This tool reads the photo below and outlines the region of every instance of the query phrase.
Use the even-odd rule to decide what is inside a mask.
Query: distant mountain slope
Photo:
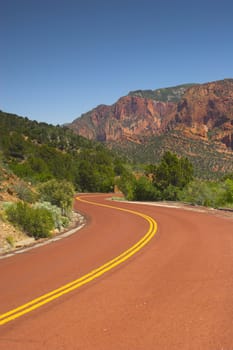
[[[70,151],[79,147],[91,147],[92,143],[85,138],[74,133],[67,127],[56,126],[42,122],[38,122],[34,120],[31,120],[26,117],[19,116],[15,114],[7,113],[0,110],[0,149],[5,146],[8,146],[9,141],[9,137],[14,133],[18,135],[23,135],[25,140],[29,140],[35,144],[41,145],[45,144],[63,151]]]
[[[132,161],[137,164],[143,163],[146,164],[158,164],[165,151],[170,151],[179,155],[187,157],[190,160],[194,167],[195,176],[201,178],[214,179],[220,177],[225,174],[233,172],[233,152],[226,150],[224,146],[221,143],[205,141],[201,139],[188,138],[178,131],[171,131],[159,136],[155,136],[148,138],[146,143],[136,143],[131,141],[113,142],[107,143],[109,148],[113,149],[117,153],[124,156],[128,161]]]
[[[152,140],[155,148],[159,149],[159,143],[155,140],[166,135],[163,146],[165,150],[171,135],[175,132],[181,138],[172,138],[175,147],[181,151],[184,147],[184,153],[195,160],[200,157],[199,151],[205,152],[207,148],[213,151],[207,152],[214,160],[212,166],[206,168],[206,164],[199,164],[200,168],[197,172],[207,172],[226,170],[224,163],[218,164],[218,159],[222,158],[223,153],[227,155],[227,162],[232,161],[233,152],[233,78],[204,84],[189,84],[165,89],[151,90],[137,90],[121,98],[111,106],[101,105],[89,112],[74,120],[68,127],[72,129],[78,134],[94,140],[106,142],[114,149],[123,149],[124,154],[128,153],[130,159],[136,159],[130,152],[132,144],[139,145],[144,155],[143,162],[157,162],[157,155],[153,158],[146,151]],[[202,146],[191,152],[187,152],[187,144],[195,142]],[[128,141],[130,146],[125,147]],[[180,147],[176,147],[177,142]]]
[[[99,192],[105,192],[112,191],[114,183],[114,177],[124,171],[124,165],[122,160],[102,144],[85,138],[76,134],[67,127],[55,126],[30,120],[26,118],[0,111],[0,161],[7,165],[14,174],[28,182],[35,184],[53,179],[70,181],[78,191]],[[1,184],[1,173],[0,175],[0,186]]]
[[[118,141],[128,139],[139,142],[141,138],[145,136],[158,135],[165,131],[166,127],[164,123],[165,117],[175,111],[176,105],[171,102],[155,102],[154,100],[131,96],[126,96],[119,99],[116,103],[111,106],[101,105],[77,119],[68,126],[78,134],[94,140],[103,141]]]
[[[226,79],[226,80],[195,86],[187,90],[180,102],[178,102],[176,110],[171,119],[173,123],[169,124],[174,128],[181,130],[189,136],[201,137],[206,140],[219,141],[224,144],[228,148],[233,150],[233,79]]]
[[[179,85],[174,87],[164,88],[153,90],[138,90],[129,92],[129,96],[135,96],[150,99],[152,99],[156,101],[165,102],[178,102],[183,96],[187,89],[198,84],[182,84],[184,85]]]

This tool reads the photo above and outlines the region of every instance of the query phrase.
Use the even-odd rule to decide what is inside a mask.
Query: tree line
[[[138,177],[132,174],[125,174],[118,179],[118,186],[128,200],[143,201],[161,201],[165,200],[174,201],[181,201],[196,205],[208,206],[216,208],[223,207],[233,208],[233,173],[227,174],[217,180],[204,180],[194,177],[194,171],[193,166],[187,158],[178,156],[168,151],[164,153],[164,154],[158,165],[149,165],[144,168],[144,173],[139,176]]]

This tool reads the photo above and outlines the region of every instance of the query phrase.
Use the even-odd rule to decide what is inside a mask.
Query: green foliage
[[[125,174],[118,179],[117,184],[119,188],[124,194],[127,199],[140,201],[145,200],[151,201],[154,200],[176,200],[179,198],[179,194],[182,188],[190,182],[193,176],[193,169],[192,165],[187,158],[178,158],[174,153],[166,152],[158,166],[152,165],[145,167],[145,174],[148,176],[141,176],[137,179],[130,174]],[[153,181],[149,178],[152,174]]]
[[[175,186],[171,184],[169,184],[164,190],[160,192],[161,194],[161,199],[166,200],[175,201],[179,199],[180,190],[179,187]]]
[[[193,169],[192,165],[187,158],[182,158],[184,157],[179,158],[174,154],[168,151],[164,155],[161,161],[158,166],[154,168],[153,177],[153,183],[156,188],[161,192],[163,199],[176,200],[178,197],[179,190],[180,190],[192,180],[193,176]]]
[[[232,204],[233,202],[233,179],[226,179],[224,183],[223,184],[223,189],[221,199],[222,204]]]
[[[55,205],[60,208],[61,208],[62,214],[63,215],[68,216],[72,208],[74,192],[74,188],[72,184],[66,180],[58,181],[54,179],[42,184],[38,187],[39,192],[41,196],[41,200],[44,201],[50,202],[51,204]]]
[[[20,149],[22,151],[25,146],[27,149],[31,139],[33,144],[45,144],[49,146],[49,147],[53,147],[62,151],[71,151],[76,149],[80,147],[91,147],[92,142],[80,136],[74,134],[71,130],[66,127],[59,126],[55,126],[45,123],[41,123],[36,121],[32,121],[27,118],[7,113],[0,111],[0,145],[4,150],[12,148],[13,153],[15,150],[17,154]]]
[[[144,176],[143,176],[138,179],[134,181],[132,195],[132,200],[139,201],[144,201],[142,200],[148,201],[159,200],[161,195],[160,193],[151,182],[151,180]]]
[[[47,209],[43,208],[33,208],[24,202],[19,202],[10,206],[6,209],[6,213],[9,221],[14,225],[18,226],[30,236],[32,236],[36,239],[42,238],[49,237],[51,231],[54,227],[52,215]]]
[[[114,163],[114,172],[115,176],[119,176],[124,174],[127,170],[126,170],[125,166],[120,159],[116,159]]]
[[[49,202],[38,202],[33,205],[33,208],[43,208],[49,211],[52,215],[54,227],[59,230],[60,230],[64,227],[65,227],[69,224],[69,220],[68,218],[63,216],[62,213],[61,208],[55,205],[53,205]]]
[[[150,201],[157,200],[161,199],[161,195],[159,191],[153,185],[151,181],[148,177],[144,176],[140,176],[138,179],[130,173],[126,173],[117,179],[116,183],[118,187],[123,193],[126,199],[136,201]]]
[[[49,146],[45,145],[39,147],[36,153],[37,157],[46,165],[42,171],[48,176],[46,177],[53,177],[59,180],[66,179],[69,181],[72,181],[72,175],[73,177],[72,170],[72,157],[71,155],[67,153],[63,153]]]
[[[31,203],[35,202],[37,197],[36,193],[33,192],[25,182],[21,181],[19,182],[17,182],[13,187],[13,188],[17,195],[19,199],[20,199],[26,202]]]
[[[222,179],[223,181],[228,179],[233,180],[233,172],[230,173],[226,174],[222,177]]]
[[[78,181],[79,185],[83,192],[109,192],[113,191],[115,173],[114,172],[114,162],[112,157],[110,153],[105,150],[103,146],[99,145],[93,149],[82,150],[79,154],[78,162]],[[118,162],[119,165],[119,159]]]
[[[217,182],[207,181],[195,180],[185,187],[181,193],[180,191],[179,198],[181,200],[193,204],[214,207],[214,208],[221,207],[231,207],[233,200],[233,180],[228,179],[223,182]]]
[[[133,196],[134,186],[136,180],[133,174],[129,172],[126,171],[124,174],[116,179],[116,184],[120,190],[124,195],[126,199],[131,200],[133,200]]]
[[[1,157],[8,163],[10,168],[17,176],[26,181],[36,184],[54,179],[59,181],[66,180],[72,183],[76,190],[84,192],[109,192],[113,190],[115,176],[124,172],[124,166],[121,159],[101,144],[90,141],[80,136],[76,135],[66,127],[55,126],[44,123],[40,123],[14,115],[0,112],[0,147]]]
[[[224,174],[233,172],[232,153],[222,152],[219,148],[218,144],[213,142],[204,142],[201,140],[189,138],[177,130],[173,130],[159,136],[154,136],[149,139],[145,139],[145,142],[138,144],[134,142],[126,141],[119,143],[112,143],[111,146],[114,151],[120,155],[124,155],[124,157],[134,165],[139,163],[147,165],[149,164],[158,165],[162,158],[165,150],[169,150],[171,152],[176,154],[180,157],[187,157],[193,165],[194,171],[194,176],[203,179],[208,179],[216,180],[223,176]]]
[[[8,140],[6,133],[3,137],[3,143],[5,140],[5,144],[7,147],[6,153],[8,157],[12,157],[18,159],[24,159],[24,154],[26,146],[26,143],[21,134],[19,134],[14,132],[8,136]]]

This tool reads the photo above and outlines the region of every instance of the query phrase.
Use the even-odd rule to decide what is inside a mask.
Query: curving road
[[[81,201],[76,202],[76,208],[87,215],[87,225],[75,235],[39,248],[0,261],[0,325],[0,349],[15,350],[39,349],[116,350],[233,350],[233,220],[199,212],[153,206],[106,201],[103,195],[90,195],[82,199],[105,205],[101,206]],[[115,266],[82,286],[78,285],[84,276],[104,265],[144,240],[145,236],[149,237],[146,245],[143,244],[125,260]],[[27,312],[19,317],[8,321],[8,312],[16,309],[23,305]],[[46,303],[40,306],[38,298],[49,293],[57,297],[52,299],[50,295],[44,299]],[[30,310],[31,300],[40,307]],[[122,211],[113,207],[120,207],[128,211]],[[157,231],[153,219],[158,223]]]

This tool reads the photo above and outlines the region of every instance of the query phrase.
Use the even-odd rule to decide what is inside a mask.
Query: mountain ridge
[[[136,135],[141,136],[158,135],[172,129],[176,128],[181,129],[181,125],[190,128],[190,135],[195,134],[201,137],[211,136],[211,129],[218,128],[224,124],[224,130],[231,130],[233,115],[233,79],[227,79],[223,80],[202,84],[187,84],[165,89],[167,95],[157,100],[142,96],[147,94],[147,91],[155,91],[155,96],[163,89],[151,90],[137,90],[119,98],[118,101],[111,105],[100,105],[76,119],[67,126],[72,129],[78,134],[88,138],[100,141],[115,141]],[[230,133],[225,132],[223,141],[227,147],[231,147],[230,140],[226,140]],[[171,102],[170,90],[176,96],[177,102]],[[219,131],[215,138],[217,140],[222,140]],[[199,117],[197,114],[198,109]]]
[[[166,135],[167,140],[175,133],[180,135],[180,140],[176,138],[174,142],[178,143],[182,141],[185,148],[189,142],[198,142],[203,152],[205,147],[214,149],[216,156],[222,157],[222,154],[226,154],[229,162],[229,155],[233,155],[233,79],[225,79],[202,84],[187,84],[169,88],[153,90],[138,90],[130,92],[128,95],[121,97],[113,104],[109,106],[105,105],[100,105],[76,119],[67,126],[75,131],[74,132],[87,138],[107,143],[110,148],[117,148],[120,150],[123,146],[123,151],[127,153],[126,146],[127,142],[139,145],[145,150],[144,162],[150,161],[157,162],[157,156],[153,159],[147,154],[146,150],[154,138],[154,147],[159,147],[156,138]],[[198,158],[199,154],[195,150],[191,156],[187,150],[186,155],[190,158]],[[220,165],[214,164],[208,171],[214,171]],[[221,165],[223,173],[225,166]],[[166,149],[166,143],[163,148]]]
[[[161,88],[153,90],[140,90],[130,91],[128,95],[131,96],[136,96],[151,99],[162,102],[178,102],[184,94],[188,88],[199,84],[191,83],[183,84],[175,86],[163,88]]]

